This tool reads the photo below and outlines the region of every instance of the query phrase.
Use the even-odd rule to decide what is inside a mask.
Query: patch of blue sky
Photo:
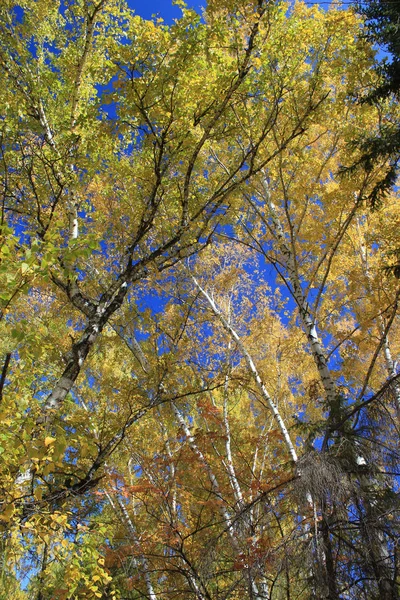
[[[78,283],[83,281],[87,278],[88,274],[86,270],[81,269],[77,267],[75,267],[74,272],[77,276]]]
[[[40,402],[45,401],[49,394],[51,390],[51,385],[52,383],[47,376],[40,376],[35,378],[34,383],[33,381],[32,385],[33,392],[32,397]],[[37,384],[41,385],[41,389],[35,389]],[[44,390],[42,385],[46,385],[47,386]]]
[[[277,307],[275,312],[279,317],[283,325],[288,325],[293,313],[297,310],[297,305],[292,295],[289,291],[286,284],[282,280],[280,273],[284,276],[287,274],[274,264],[274,258],[273,254],[274,245],[274,241],[270,239],[263,242],[263,251],[265,255],[259,252],[253,252],[250,259],[244,263],[244,269],[249,278],[254,278],[254,290],[261,278],[267,283],[270,289],[271,305],[271,309],[274,310],[274,299],[277,299],[276,292],[279,292],[279,308]],[[240,244],[239,240],[236,236],[234,229],[231,225],[221,225],[216,230],[223,239],[227,238]],[[243,223],[249,235],[256,226],[261,232],[260,238],[267,234],[267,228],[263,225],[255,222],[250,219]],[[271,255],[271,260],[268,260],[267,255]]]
[[[73,9],[75,4],[62,0],[60,1],[59,10],[60,14],[64,19],[63,25],[65,30],[69,32],[69,43],[77,41],[82,35],[85,25],[85,18],[82,16],[77,16]],[[124,20],[121,13],[120,15],[114,16],[113,22],[109,25],[108,29],[111,30],[114,24],[123,25]],[[121,34],[118,39],[119,43],[124,45],[131,43],[128,37],[123,34]],[[95,29],[93,33],[94,38],[95,38],[104,32],[99,29]],[[72,34],[76,31],[75,35]]]
[[[96,84],[95,87],[98,97],[102,100],[101,109],[98,115],[98,119],[102,119],[105,115],[109,120],[116,120],[118,117],[118,111],[119,103],[115,99],[115,98],[111,101],[108,100],[107,96],[114,93],[115,89],[115,85],[119,79],[119,75],[114,75],[107,83],[101,84]]]
[[[210,344],[206,336],[203,335],[203,331],[204,322],[200,327],[197,326],[195,333],[191,331],[196,338],[196,348],[193,354],[188,354],[185,359],[185,363],[194,367],[197,372],[200,372],[203,379],[206,384],[211,383],[214,378],[219,376],[226,368],[229,363],[233,367],[239,366],[242,357],[238,353],[228,349],[228,344],[223,349],[220,343],[218,351],[213,351],[215,344]],[[207,325],[213,327],[209,324]]]
[[[157,356],[161,356],[165,354],[169,354],[171,350],[169,337],[165,334],[164,333],[160,333],[157,337]]]
[[[166,24],[171,24],[182,16],[182,11],[178,6],[173,4],[172,0],[153,0],[150,2],[147,0],[127,0],[127,3],[130,9],[145,19],[153,19],[162,18]],[[206,1],[190,0],[186,0],[186,3],[189,8],[196,10],[196,12],[201,13]]]
[[[23,21],[25,13],[24,8],[19,5],[15,5],[12,9],[11,13],[12,23],[14,25],[21,24]]]
[[[321,452],[324,441],[324,435],[319,435],[313,439],[313,447],[317,450]]]
[[[289,388],[294,396],[297,397],[300,395],[303,395],[303,383],[302,379],[298,377],[293,375],[289,375],[287,379],[287,381]]]
[[[95,376],[91,374],[89,373],[91,372],[87,372],[86,375],[86,379],[88,384],[90,388],[93,388],[96,384],[97,381]]]
[[[137,289],[134,297],[135,303],[137,307],[140,312],[143,312],[149,308],[153,316],[154,316],[165,311],[167,305],[170,300],[170,295],[166,293],[158,293],[155,289],[150,289],[146,286],[142,286]]]
[[[304,438],[298,435],[297,435],[294,441],[295,444],[297,448],[303,449],[304,447]]]
[[[143,470],[141,465],[137,464],[132,464],[131,462],[129,466],[131,471],[132,469],[136,477],[140,478],[143,474]]]
[[[6,213],[7,224],[13,231],[13,232],[18,238],[20,244],[23,245],[29,246],[32,240],[31,229],[31,224],[29,221],[28,217],[20,214],[16,214],[8,210]]]
[[[64,455],[64,459],[68,467],[73,466],[77,466],[80,458],[80,453],[78,448],[72,446],[68,446],[65,451]]]

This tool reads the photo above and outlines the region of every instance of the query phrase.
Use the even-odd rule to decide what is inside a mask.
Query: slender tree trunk
[[[298,307],[299,314],[302,325],[309,341],[312,355],[320,376],[321,382],[325,391],[327,404],[329,406],[333,405],[336,397],[335,385],[329,369],[326,357],[318,335],[315,319],[302,289],[298,274],[294,253],[287,243],[284,231],[275,206],[270,197],[268,190],[266,188],[265,198],[274,228],[274,232],[283,256],[285,267],[286,267],[294,298]]]
[[[245,360],[262,398],[270,408],[277,422],[290,455],[294,463],[297,463],[298,459],[296,451],[284,421],[277,407],[269,393],[261,378],[254,362],[250,354],[243,343],[240,337],[224,316],[209,293],[202,288],[196,278],[192,277],[194,284],[207,301],[210,307],[232,339],[238,346]]]
[[[377,318],[377,323],[378,329],[383,340],[383,348],[386,370],[389,378],[394,378],[397,374],[396,369],[396,365],[393,360],[388,337],[384,320],[381,314]],[[367,283],[368,292],[372,293],[372,283],[370,271],[368,263],[368,257],[365,239],[361,230],[361,226],[358,219],[356,220],[360,246],[360,255],[362,267]],[[394,380],[392,385],[397,413],[400,419],[400,383],[396,380]]]
[[[47,566],[48,552],[48,547],[47,543],[44,543],[44,545],[41,564],[40,568],[40,572],[38,576],[38,588],[39,586],[38,593],[36,599],[37,600],[44,600],[43,590],[43,586],[45,581],[45,571]]]
[[[321,535],[323,546],[323,569],[326,573],[326,581],[328,594],[327,596],[327,600],[339,600],[336,579],[335,564],[331,539],[330,534],[330,519],[326,512],[325,506],[322,508]]]
[[[198,447],[182,414],[174,402],[172,402],[171,405],[178,422],[184,432],[189,445],[194,454],[205,469],[209,478],[213,491],[217,498],[223,501],[223,496],[217,479],[209,463],[203,453]],[[219,509],[221,514],[221,516],[226,524],[227,532],[232,543],[232,547],[236,553],[240,553],[240,548],[233,526],[233,518],[222,503]],[[268,597],[265,599],[265,596],[260,594],[258,587],[250,571],[248,574],[252,597],[254,600],[269,600]]]
[[[114,497],[112,498],[110,493],[106,491],[106,496],[111,506],[117,514],[119,513],[130,534],[132,540],[137,546],[138,542],[137,532],[133,523],[125,506],[118,496],[117,491],[112,488]],[[148,600],[157,600],[157,595],[156,595],[151,581],[149,565],[144,555],[141,554],[138,559],[140,566],[140,570],[143,575],[145,581],[147,592],[147,596]]]

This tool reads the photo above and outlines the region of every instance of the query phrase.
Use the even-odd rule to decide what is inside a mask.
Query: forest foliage
[[[122,0],[3,0],[0,7],[0,133],[1,137],[0,344],[0,599],[5,600],[141,599],[156,600],[395,600],[399,598],[399,422],[400,414],[398,280],[385,270],[399,244],[398,193],[392,188],[379,210],[371,211],[370,196],[392,168],[391,158],[381,153],[365,168],[362,149],[353,142],[399,122],[399,104],[389,95],[378,104],[357,101],[380,85],[372,47],[354,10],[259,0],[210,0],[202,16],[178,2],[183,15],[171,25],[138,17]]]

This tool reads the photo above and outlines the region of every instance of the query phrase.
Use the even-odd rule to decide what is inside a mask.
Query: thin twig
[[[2,401],[3,397],[3,390],[8,369],[11,357],[11,353],[7,353],[6,356],[1,375],[0,382],[0,402]]]

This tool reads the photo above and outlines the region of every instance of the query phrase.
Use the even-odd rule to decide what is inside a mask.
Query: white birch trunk
[[[383,317],[380,314],[377,319],[378,323],[378,327],[381,337],[383,340],[383,348],[386,370],[389,378],[393,378],[397,375],[396,368],[396,364],[393,360],[388,337]],[[360,245],[360,256],[364,274],[367,280],[368,290],[372,293],[371,277],[368,264],[368,259],[365,241],[365,239],[362,233],[359,221],[357,218],[357,228]],[[396,407],[398,413],[400,416],[400,384],[398,381],[394,381],[392,387],[395,399]]]
[[[204,455],[198,447],[182,414],[174,402],[170,402],[178,422],[182,428],[189,445],[194,454],[205,469],[210,480],[214,494],[221,500],[223,500],[223,498],[218,481],[212,469]],[[233,549],[237,552],[240,550],[233,528],[232,518],[224,506],[220,506],[220,513],[226,524],[227,531],[231,541]],[[260,594],[256,583],[249,572],[249,581],[253,594],[254,600],[268,600],[269,596],[266,597],[264,594]]]
[[[171,507],[172,519],[175,521],[177,514],[177,495],[175,482],[176,472],[173,456],[170,446],[167,431],[162,420],[161,414],[159,410],[158,412],[160,425],[164,439],[167,455],[170,461],[169,468],[170,468],[171,490],[172,488],[171,499]]]
[[[237,478],[233,462],[231,447],[231,437],[229,420],[228,409],[229,387],[229,374],[227,373],[225,377],[224,388],[223,415],[223,420],[225,432],[225,441],[226,459],[225,463],[228,476],[235,498],[237,504],[240,509],[243,505],[243,496],[240,485]],[[228,361],[230,361],[231,341],[228,344]]]
[[[136,529],[125,506],[119,498],[116,490],[112,487],[114,494],[114,499],[112,498],[110,493],[106,491],[106,496],[111,506],[116,513],[120,513],[121,517],[129,532],[131,538],[137,546],[138,544],[138,539]],[[147,592],[149,600],[157,600],[157,596],[152,585],[148,563],[146,558],[141,554],[137,560],[140,564],[141,570],[145,580]]]
[[[79,233],[77,203],[72,190],[69,190],[69,197],[67,201],[68,205],[69,227],[69,239],[77,239]],[[57,144],[55,140],[45,112],[43,104],[41,100],[39,100],[38,109],[40,122],[43,128],[47,142],[51,147],[59,160],[61,161],[61,156],[59,152]],[[69,175],[67,176],[59,169],[57,169],[57,177],[61,186],[67,186],[68,184]],[[73,165],[69,165],[70,174],[73,174]]]
[[[390,348],[388,337],[385,333],[385,328],[383,323],[381,323],[381,335],[384,335],[384,344],[383,346],[384,352],[385,362],[387,371],[390,378],[394,378],[397,374],[396,368],[396,364],[393,360]],[[392,387],[394,394],[396,404],[396,408],[399,416],[400,416],[400,384],[398,380],[394,380],[392,383]]]
[[[77,205],[72,205],[70,208],[69,216],[70,222],[70,227],[69,231],[70,239],[77,239],[79,234],[78,217]]]
[[[176,418],[184,433],[190,448],[205,469],[209,478],[214,494],[221,500],[223,500],[223,496],[220,490],[220,487],[216,477],[211,468],[206,458],[202,452],[198,447],[182,414],[174,402],[170,402]],[[230,536],[234,535],[232,529],[232,519],[225,507],[221,506],[220,510],[223,518],[226,523],[228,530]]]
[[[301,323],[309,341],[313,358],[319,373],[322,384],[324,388],[328,405],[333,405],[335,398],[335,385],[330,372],[325,354],[319,338],[314,316],[312,314],[308,303],[300,284],[293,252],[287,243],[284,231],[278,216],[276,208],[270,197],[268,190],[266,190],[265,197],[274,228],[274,231],[281,251],[283,255],[289,279],[294,297],[298,307]]]
[[[196,287],[207,301],[210,307],[232,339],[236,342],[246,362],[262,398],[266,401],[276,420],[290,455],[294,463],[298,463],[298,457],[295,448],[283,419],[277,407],[264,384],[253,360],[250,354],[235,329],[231,326],[206,290],[202,288],[196,278],[192,276],[192,279]]]

